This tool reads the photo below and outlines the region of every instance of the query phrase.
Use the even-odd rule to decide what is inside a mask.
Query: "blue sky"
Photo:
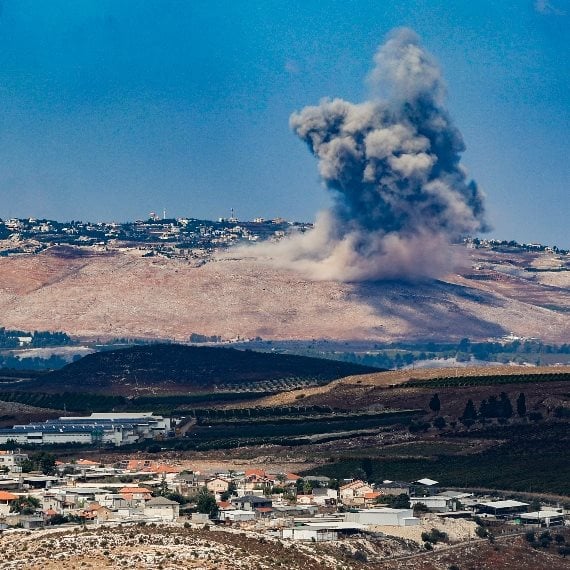
[[[31,216],[61,219],[122,220],[142,218],[165,207],[172,216],[215,217],[227,215],[232,206],[241,218],[280,216],[309,221],[329,200],[318,178],[316,161],[288,128],[289,114],[326,96],[358,102],[368,97],[365,80],[377,47],[392,27],[411,26],[421,37],[424,45],[440,61],[448,87],[448,107],[466,142],[465,165],[487,194],[493,237],[570,245],[568,228],[570,172],[570,0],[502,0],[298,1],[50,0],[5,0],[0,3],[0,217]]]

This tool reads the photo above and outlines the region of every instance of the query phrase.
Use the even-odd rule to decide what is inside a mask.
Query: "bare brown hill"
[[[190,334],[220,335],[224,338],[307,339],[312,338],[390,340],[421,338],[448,339],[497,337],[508,333],[560,343],[567,341],[570,328],[570,271],[552,273],[528,270],[547,262],[544,256],[503,254],[482,250],[471,250],[460,272],[443,280],[419,283],[391,282],[361,283],[312,282],[295,273],[277,270],[252,259],[213,259],[199,267],[185,261],[157,257],[143,258],[140,251],[125,248],[103,252],[53,247],[40,254],[0,258],[0,326],[27,330],[62,330],[74,335],[89,337],[154,337],[186,340]]]

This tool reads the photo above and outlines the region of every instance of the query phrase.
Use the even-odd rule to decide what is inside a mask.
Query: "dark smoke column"
[[[473,181],[469,181],[460,163],[460,154],[465,148],[462,138],[443,106],[445,88],[437,62],[420,46],[418,36],[410,29],[399,29],[390,34],[375,56],[375,66],[369,78],[375,92],[385,95],[357,105],[340,99],[326,100],[292,115],[290,125],[318,159],[320,174],[327,188],[334,194],[334,208],[320,214],[313,232],[287,240],[266,250],[276,264],[298,269],[312,278],[351,281],[379,279],[414,279],[438,276],[452,269],[453,263],[449,245],[455,238],[485,229],[483,195]]]

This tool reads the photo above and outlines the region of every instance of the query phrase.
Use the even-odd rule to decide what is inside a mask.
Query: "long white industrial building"
[[[119,446],[138,442],[145,439],[152,439],[166,436],[170,432],[171,426],[170,419],[154,415],[150,412],[138,413],[96,413],[83,417],[61,417],[56,420],[49,420],[42,423],[22,425],[16,425],[12,428],[0,429],[0,445],[11,441],[18,444],[61,444],[72,443],[95,444],[111,444]]]

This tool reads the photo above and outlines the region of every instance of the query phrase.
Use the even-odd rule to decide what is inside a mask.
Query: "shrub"
[[[439,529],[432,528],[430,532],[424,532],[420,535],[423,542],[435,544],[442,541],[447,541],[448,535],[444,532],[437,530]]]
[[[446,426],[446,422],[444,418],[441,415],[434,420],[433,425],[435,427],[438,429],[442,429]]]
[[[475,530],[475,534],[480,538],[486,538],[490,535],[489,534],[488,530],[479,525]]]

